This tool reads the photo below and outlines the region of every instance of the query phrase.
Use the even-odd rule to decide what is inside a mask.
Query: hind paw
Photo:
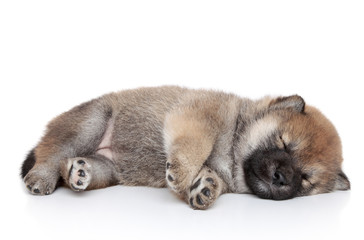
[[[68,183],[71,189],[78,192],[81,191],[85,190],[90,183],[91,181],[91,165],[83,158],[77,158],[73,159],[69,159],[69,172]]]
[[[26,176],[24,178],[24,182],[29,192],[34,195],[48,195],[54,192],[55,189],[59,178],[59,175],[49,167],[41,165],[39,165],[30,170]]]

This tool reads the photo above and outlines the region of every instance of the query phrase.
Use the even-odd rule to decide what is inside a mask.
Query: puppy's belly
[[[155,149],[159,147],[156,143],[154,148],[150,148],[150,146],[144,142],[140,142],[140,146],[135,149],[124,148],[124,144],[131,147],[134,143],[133,141],[128,142],[127,137],[122,138],[119,136],[127,136],[131,133],[123,133],[117,125],[115,128],[115,123],[124,124],[117,119],[113,118],[109,120],[101,141],[96,150],[95,153],[103,156],[109,159],[113,163],[115,168],[118,173],[119,182],[121,185],[138,186],[166,187],[165,176],[165,168],[166,160],[162,145],[160,145],[160,150]],[[120,139],[126,140],[122,142]]]
[[[111,147],[111,143],[112,135],[114,127],[114,119],[112,118],[108,121],[106,130],[102,138],[101,142],[98,147],[95,153],[103,156],[111,160],[112,161],[114,157],[113,154]]]

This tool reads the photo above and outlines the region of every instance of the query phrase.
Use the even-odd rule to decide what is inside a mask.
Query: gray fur
[[[305,109],[305,104],[302,98],[298,96],[274,99],[269,97],[254,101],[218,91],[193,90],[177,87],[159,87],[155,88],[143,88],[111,93],[78,106],[52,120],[49,124],[45,134],[30,156],[35,163],[30,171],[28,166],[33,166],[33,162],[24,165],[22,174],[26,185],[32,194],[41,195],[53,193],[60,178],[70,188],[77,191],[95,189],[120,184],[133,186],[138,185],[157,187],[168,187],[194,208],[205,209],[213,203],[219,195],[228,192],[244,193],[252,192],[245,181],[244,162],[254,151],[272,142],[271,135],[280,129],[284,119],[275,112],[295,112],[300,115]],[[202,182],[202,185],[192,191],[188,191],[195,182]],[[80,188],[74,186],[78,181]],[[340,184],[341,189],[347,187]]]

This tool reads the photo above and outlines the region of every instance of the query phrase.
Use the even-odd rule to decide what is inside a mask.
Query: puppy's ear
[[[345,173],[341,170],[340,171],[336,177],[334,190],[349,190],[350,188],[350,182]]]
[[[271,109],[277,110],[282,109],[291,109],[298,112],[303,113],[305,108],[305,102],[303,98],[301,96],[297,95],[291,95],[293,96],[283,97],[279,97],[275,99],[270,102],[269,107]]]

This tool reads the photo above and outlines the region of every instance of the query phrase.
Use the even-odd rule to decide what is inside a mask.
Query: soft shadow
[[[306,239],[313,236],[317,237],[320,236],[326,237],[331,236],[336,236],[340,234],[340,228],[341,214],[343,210],[348,204],[350,200],[350,191],[341,192],[339,191],[333,193],[304,197],[281,201],[277,201],[260,199],[252,195],[242,195],[241,199],[243,203],[233,210],[232,214],[236,220],[240,222],[241,230],[249,235],[251,234],[259,237],[276,238],[280,237],[283,239],[287,238],[302,239]]]

